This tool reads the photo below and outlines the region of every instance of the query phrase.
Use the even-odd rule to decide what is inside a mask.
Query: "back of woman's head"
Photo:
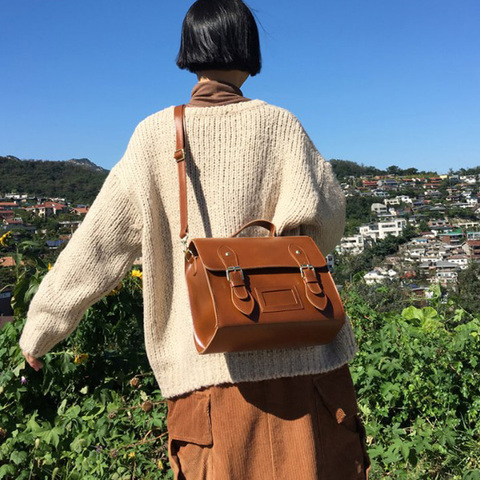
[[[183,21],[180,50],[176,62],[179,68],[188,70],[194,73],[205,70],[240,70],[248,72],[253,76],[261,71],[261,58],[258,29],[252,13],[242,0],[198,0],[189,9]]]

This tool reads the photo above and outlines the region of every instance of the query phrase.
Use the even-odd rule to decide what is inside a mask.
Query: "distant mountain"
[[[67,160],[67,163],[74,165],[80,166],[94,171],[101,172],[109,172],[105,169],[97,165],[88,159],[84,158],[80,159],[73,159]]]
[[[102,168],[87,159],[73,159],[65,161],[33,160],[21,160],[13,156],[0,156],[0,197],[7,193],[25,193],[30,195],[65,198],[67,202],[86,204],[91,204],[95,198],[108,174],[108,170]]]

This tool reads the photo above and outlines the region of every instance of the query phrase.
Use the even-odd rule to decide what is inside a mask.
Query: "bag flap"
[[[226,246],[233,250],[237,256],[239,266],[243,269],[274,267],[300,267],[289,251],[289,246],[300,247],[307,257],[311,265],[315,267],[325,267],[327,263],[323,255],[311,237],[306,236],[253,237],[199,238],[191,239],[190,248],[198,253],[205,267],[209,270],[226,271],[220,256],[220,248]]]

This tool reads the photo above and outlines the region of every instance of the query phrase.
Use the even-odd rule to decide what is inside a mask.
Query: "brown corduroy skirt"
[[[282,480],[295,479],[348,480],[367,479],[370,463],[366,449],[364,427],[360,419],[354,387],[348,365],[325,373],[210,387],[195,391],[168,401],[169,458],[176,479],[197,480]]]

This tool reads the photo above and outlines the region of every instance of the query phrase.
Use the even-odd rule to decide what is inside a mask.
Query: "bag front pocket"
[[[365,429],[359,415],[355,391],[348,364],[339,368],[314,377],[314,382],[316,393],[316,403],[320,436],[322,464],[322,479],[335,480],[360,480],[368,479],[368,473],[370,462],[366,449],[365,436]]]

